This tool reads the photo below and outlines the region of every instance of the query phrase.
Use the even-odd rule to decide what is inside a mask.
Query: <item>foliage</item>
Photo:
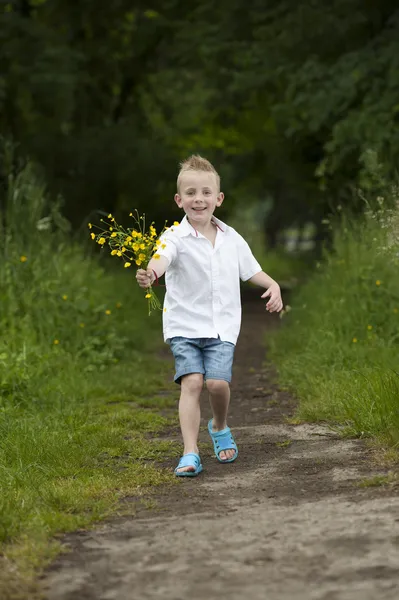
[[[294,299],[292,310],[284,318],[284,327],[273,342],[273,355],[278,362],[282,382],[287,383],[298,393],[300,400],[299,414],[302,418],[312,420],[324,419],[345,424],[350,432],[357,435],[377,437],[385,443],[396,446],[398,442],[399,420],[397,407],[399,383],[397,368],[399,353],[398,321],[399,317],[399,289],[397,273],[399,262],[399,218],[397,212],[386,209],[384,200],[380,197],[378,210],[369,210],[360,222],[344,216],[339,227],[334,228],[334,244],[316,273],[303,287]]]

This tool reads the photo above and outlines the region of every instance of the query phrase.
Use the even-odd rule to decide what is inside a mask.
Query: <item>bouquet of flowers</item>
[[[117,223],[112,214],[108,214],[108,222],[102,219],[100,220],[107,227],[101,229],[97,234],[93,232],[90,233],[91,239],[102,247],[108,246],[111,255],[121,259],[125,268],[129,268],[134,264],[141,268],[146,269],[151,258],[158,259],[161,257],[157,252],[159,247],[166,247],[160,238],[167,229],[166,222],[161,232],[158,235],[152,221],[147,232],[146,227],[145,215],[140,216],[137,210],[136,210],[128,215],[134,219],[134,226],[125,228]],[[161,309],[161,304],[151,286],[146,289],[145,299],[148,299],[149,316],[152,310]],[[94,226],[89,222],[88,226],[91,230]],[[174,225],[178,225],[177,221]]]

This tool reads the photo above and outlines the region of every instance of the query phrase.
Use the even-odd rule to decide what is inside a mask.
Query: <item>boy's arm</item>
[[[143,288],[147,288],[160,278],[164,274],[166,270],[169,265],[169,259],[161,255],[158,259],[152,258],[149,263],[146,270],[140,269],[137,271],[136,278],[139,285]]]
[[[262,287],[266,288],[266,292],[260,297],[265,298],[270,296],[270,298],[266,305],[266,309],[270,312],[279,312],[282,310],[283,306],[281,295],[280,287],[277,282],[264,272],[260,271],[250,278],[249,281],[254,284]]]

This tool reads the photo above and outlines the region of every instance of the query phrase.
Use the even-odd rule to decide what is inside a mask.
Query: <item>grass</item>
[[[399,253],[397,215],[382,206],[377,210],[368,212],[364,218],[343,218],[334,228],[334,247],[317,266],[315,272],[294,296],[291,311],[284,316],[282,329],[272,338],[271,356],[277,363],[281,383],[294,391],[300,401],[297,418],[308,421],[323,421],[340,424],[347,435],[371,438],[377,443],[389,448],[397,448],[399,444],[399,376],[398,371],[399,349]]]
[[[390,472],[387,474],[381,475],[377,475],[371,478],[367,478],[360,481],[358,484],[359,487],[367,488],[368,487],[379,487],[387,485],[394,486],[398,486],[399,482],[398,474]]]
[[[162,345],[160,314],[148,318],[146,302],[130,271],[107,267],[76,242],[57,205],[49,201],[33,167],[29,166],[14,179],[10,177],[7,210],[0,220],[3,225],[0,240],[0,300],[2,307],[0,318],[0,529],[0,596],[2,600],[33,599],[38,592],[36,584],[38,574],[61,549],[60,536],[66,532],[89,527],[99,520],[128,508],[119,501],[126,496],[141,496],[152,487],[173,480],[172,473],[155,465],[168,457],[177,456],[181,449],[168,442],[153,439],[155,434],[176,420],[165,410],[176,405],[174,385],[170,382],[171,361],[160,356],[158,350]]]

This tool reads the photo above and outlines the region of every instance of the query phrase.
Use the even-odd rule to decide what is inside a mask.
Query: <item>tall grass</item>
[[[170,365],[152,354],[162,343],[159,315],[147,318],[147,305],[132,272],[121,269],[115,272],[105,268],[73,238],[69,225],[62,217],[59,205],[48,201],[44,186],[37,177],[33,166],[29,165],[14,178],[10,177],[6,212],[1,215],[0,260],[0,598],[7,598],[10,588],[21,589],[23,578],[51,554],[54,546],[47,540],[56,533],[84,526],[115,508],[121,496],[136,493],[139,488],[171,479],[169,474],[152,466],[153,458],[177,453],[168,443],[152,442],[147,434],[164,426],[167,422],[158,409],[175,400],[156,397],[157,390],[168,387],[165,374]],[[2,562],[2,553],[9,559]]]
[[[386,444],[397,446],[399,442],[399,250],[398,216],[394,211],[386,209],[381,198],[377,210],[369,210],[364,217],[345,217],[333,226],[333,247],[326,255],[324,261],[316,266],[316,272],[294,297],[291,311],[284,316],[283,327],[272,342],[272,355],[278,364],[281,380],[293,389],[300,399],[299,416],[308,420],[326,420],[346,425],[348,432],[357,435],[377,437]]]

